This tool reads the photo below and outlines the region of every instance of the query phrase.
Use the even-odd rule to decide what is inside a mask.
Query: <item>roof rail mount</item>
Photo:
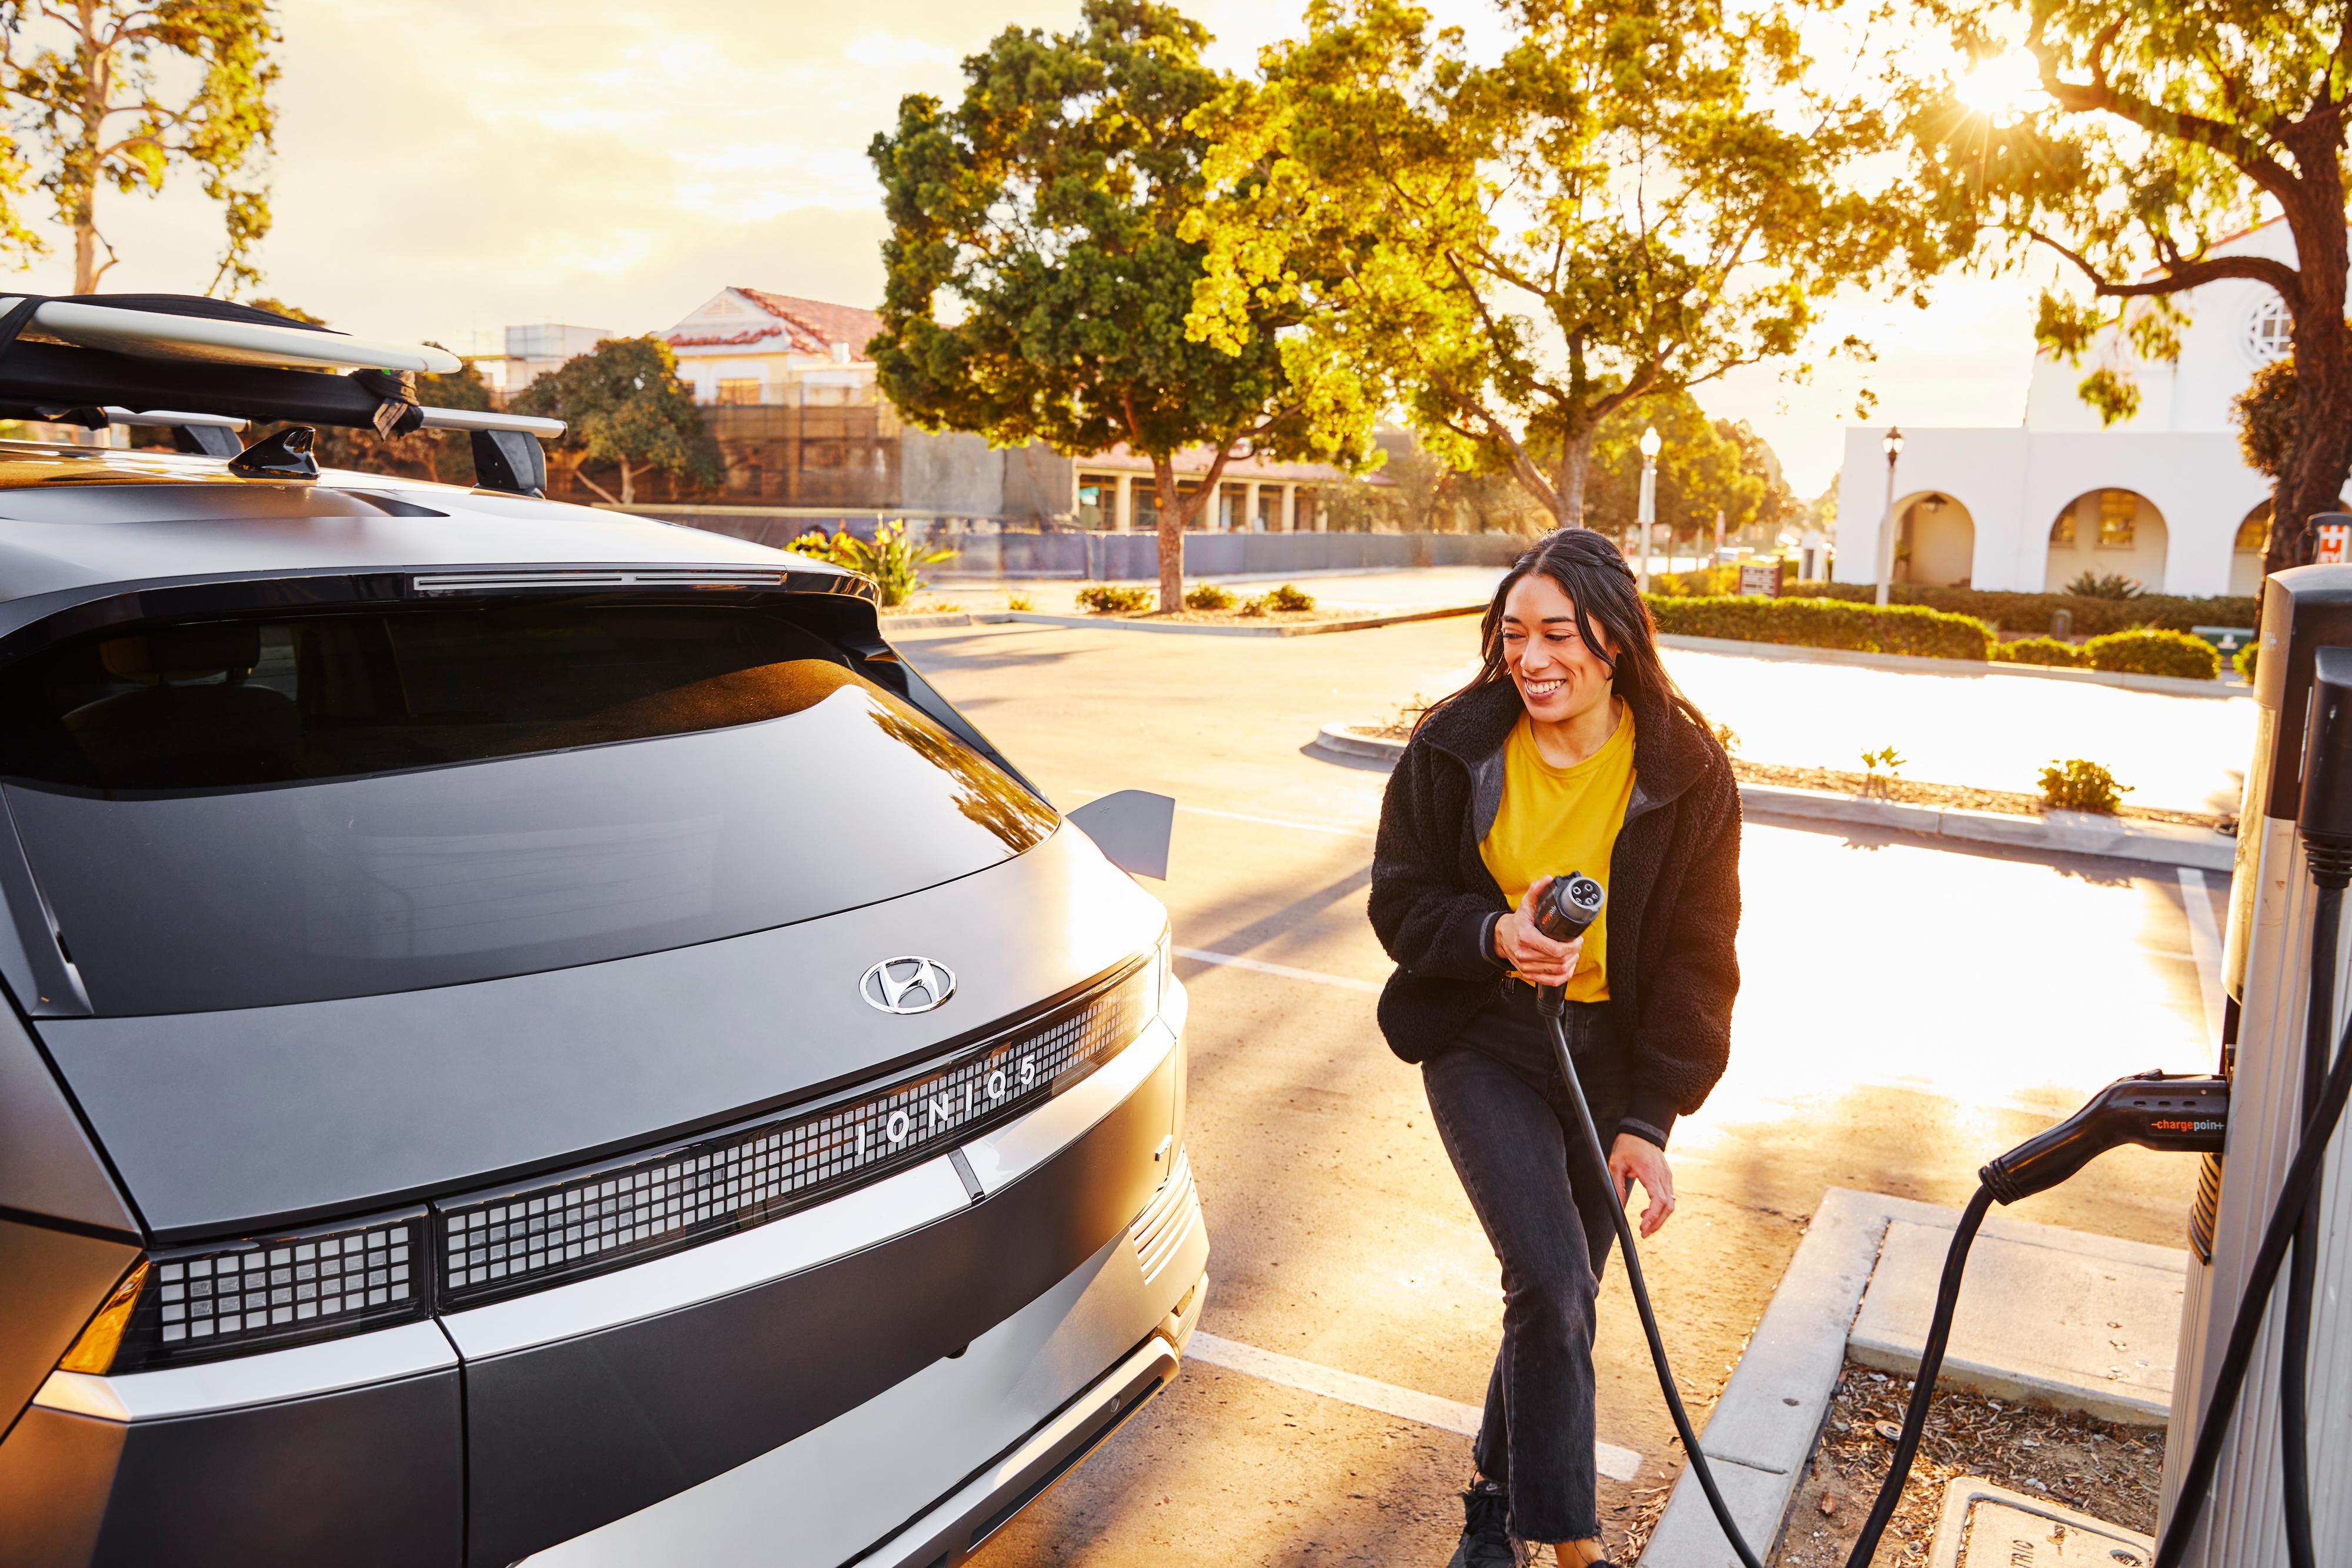
[[[228,463],[229,471],[244,477],[317,480],[320,471],[312,451],[317,432],[307,425],[291,425],[245,448]]]
[[[469,434],[478,487],[543,498],[546,481],[546,460],[543,449],[535,435],[515,430],[476,428]]]

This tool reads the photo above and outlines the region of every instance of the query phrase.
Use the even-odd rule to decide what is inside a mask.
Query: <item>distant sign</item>
[[[1740,566],[1738,593],[1741,596],[1777,597],[1780,570],[1779,562],[1744,563]]]
[[[2336,564],[2352,560],[2352,523],[2321,523],[2315,530],[2316,540],[2316,552],[2314,559],[2315,564]]]

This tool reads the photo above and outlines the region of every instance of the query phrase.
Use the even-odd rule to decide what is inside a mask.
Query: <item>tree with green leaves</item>
[[[572,464],[576,478],[607,501],[625,506],[635,503],[635,480],[654,470],[704,486],[717,485],[724,476],[719,455],[690,391],[677,375],[675,352],[663,339],[649,336],[607,340],[533,381],[509,405],[517,412],[563,419],[569,423],[550,455]],[[581,470],[587,461],[611,462],[618,466],[619,491],[616,497]]]
[[[1284,345],[1291,375],[1312,387],[1325,378],[1405,409],[1433,451],[1459,469],[1510,474],[1560,525],[1581,524],[1595,438],[1615,412],[1643,399],[1674,396],[1742,367],[1805,352],[1823,298],[1847,285],[1893,282],[1912,288],[1941,262],[1943,238],[1899,193],[1866,191],[1855,166],[1892,144],[1891,126],[1859,98],[1814,86],[1794,13],[1780,0],[1499,0],[1511,42],[1489,63],[1408,0],[1313,0],[1306,37],[1265,51],[1260,82],[1235,87],[1211,113],[1221,147],[1209,172],[1219,196],[1194,226],[1211,252],[1191,326],[1212,343],[1266,313],[1295,312],[1307,329]]]
[[[1586,524],[1621,538],[1636,525],[1642,459],[1638,444],[1644,429],[1656,427],[1663,440],[1657,462],[1656,510],[1662,545],[1712,533],[1715,517],[1721,511],[1730,529],[1756,521],[1768,492],[1768,482],[1727,423],[1713,422],[1687,392],[1619,405],[1595,428],[1588,482]]]
[[[161,192],[174,167],[196,170],[206,195],[223,210],[226,241],[210,288],[236,290],[260,281],[253,253],[272,223],[263,165],[272,147],[276,112],[269,97],[279,73],[272,49],[280,40],[269,0],[0,0],[0,76],[9,99],[46,157],[38,185],[53,199],[58,222],[75,236],[75,293],[91,293],[119,257],[99,227],[95,203],[101,186],[124,193]],[[21,187],[0,178],[0,241],[37,247],[8,197]]]
[[[2187,290],[2230,278],[2274,289],[2291,315],[2296,406],[2292,440],[2278,473],[2266,573],[2310,560],[2312,514],[2333,507],[2352,462],[2352,331],[2347,329],[2347,99],[2352,96],[2352,13],[2343,2],[2285,7],[2252,0],[2025,0],[2023,40],[2040,90],[1990,106],[1967,78],[1925,80],[1915,90],[1910,118],[1927,182],[1952,219],[1976,226],[1977,255],[1997,266],[2044,252],[2061,260],[2074,287],[2042,293],[2036,329],[2040,342],[2074,362],[2117,333],[2146,359],[2176,358]],[[1935,0],[1935,7],[1972,59],[1995,62],[2020,12],[2012,0]],[[2079,393],[2111,423],[2137,411],[2139,391],[2124,371],[2102,364],[2084,376]],[[2221,246],[2268,214],[2283,218],[2294,242],[2292,261]]]
[[[1238,307],[1213,344],[1185,331],[1207,247],[1186,230],[1207,193],[1202,170],[1210,148],[1192,118],[1228,84],[1200,58],[1208,34],[1172,7],[1145,0],[1086,0],[1075,32],[1009,28],[964,63],[966,90],[953,108],[927,94],[902,99],[896,130],[876,137],[869,151],[886,192],[887,279],[880,333],[869,346],[884,389],[906,418],[925,428],[980,432],[1000,446],[1042,441],[1065,455],[1086,456],[1121,444],[1153,465],[1161,609],[1181,604],[1181,532],[1213,498],[1229,463],[1245,455],[1321,460],[1353,468],[1373,463],[1371,406],[1344,376],[1301,377],[1281,337],[1299,318],[1282,302]],[[1197,487],[1180,486],[1175,455],[1196,446],[1211,455]]]

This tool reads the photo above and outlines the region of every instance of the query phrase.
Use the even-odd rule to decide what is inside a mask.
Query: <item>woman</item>
[[[1593,1308],[1612,1232],[1609,1209],[1638,1180],[1647,1197],[1641,1234],[1654,1235],[1675,1207],[1665,1148],[1675,1115],[1697,1110],[1724,1070],[1736,985],[1739,801],[1727,758],[1700,714],[1676,689],[1657,657],[1653,623],[1623,557],[1600,534],[1578,528],[1552,534],[1514,565],[1485,615],[1479,675],[1423,716],[1386,790],[1372,872],[1370,918],[1397,967],[1379,1001],[1381,1029],[1400,1058],[1421,1064],[1435,1124],[1503,1267],[1504,1336],[1488,1389],[1456,1568],[1504,1568],[1523,1561],[1522,1543],[1552,1542],[1563,1568],[1601,1563],[1594,1467]],[[1609,1155],[1605,1183],[1581,1147],[1533,988],[1565,987],[1568,1040]],[[1578,940],[1562,945],[1542,936],[1531,911],[1552,876],[1580,870],[1601,879],[1608,894],[1602,915]]]

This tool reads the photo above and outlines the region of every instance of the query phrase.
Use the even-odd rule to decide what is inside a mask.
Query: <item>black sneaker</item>
[[[1446,1568],[1526,1568],[1529,1561],[1524,1547],[1508,1530],[1507,1495],[1503,1488],[1495,1482],[1481,1479],[1462,1495],[1466,1519],[1457,1549]]]

